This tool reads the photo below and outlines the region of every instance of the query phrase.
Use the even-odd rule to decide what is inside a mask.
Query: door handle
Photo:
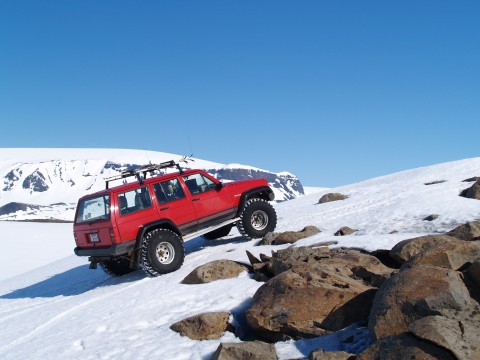
[[[164,208],[160,208],[160,211],[168,210],[170,208],[168,207],[162,207]]]
[[[201,199],[199,198],[193,198],[192,201],[198,201]]]

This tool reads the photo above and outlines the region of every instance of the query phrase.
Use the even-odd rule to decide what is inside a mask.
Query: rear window
[[[83,200],[79,203],[76,221],[77,224],[84,223],[88,223],[96,221],[106,220],[110,219],[110,195],[103,195],[96,197],[88,198]]]

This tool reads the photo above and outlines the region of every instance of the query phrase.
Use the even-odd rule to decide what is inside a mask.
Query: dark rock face
[[[186,284],[198,284],[207,283],[218,280],[232,278],[238,276],[242,272],[248,270],[248,267],[235,262],[230,260],[216,260],[200,266],[195,269],[188,275],[183,279],[181,283]]]
[[[280,175],[268,172],[246,169],[233,169],[225,168],[223,169],[206,169],[206,171],[220,180],[248,180],[252,179],[265,178],[270,185],[284,193],[285,200],[289,200],[295,198],[299,195],[304,195],[304,189],[298,178],[294,176],[286,174],[280,174]]]
[[[463,190],[460,194],[460,196],[472,199],[475,199],[480,200],[480,180],[476,180],[476,182],[469,188]]]
[[[193,316],[172,324],[170,329],[178,333],[183,336],[186,336],[193,340],[209,340],[218,339],[223,336],[229,327],[228,320],[231,314],[227,312],[210,312]]]
[[[30,175],[26,177],[22,185],[23,188],[32,190],[34,192],[43,192],[48,190],[49,188],[47,184],[46,183],[46,179],[44,175],[40,172],[37,170]]]
[[[480,240],[480,222],[478,221],[473,221],[459,226],[447,233],[447,235],[455,237],[464,240],[469,241],[476,240]]]
[[[16,202],[11,202],[7,204],[0,207],[0,216],[2,215],[6,215],[14,213],[18,211],[22,211],[35,210],[41,208],[41,206],[29,204],[20,203]]]
[[[213,355],[212,360],[277,360],[277,357],[274,345],[256,341],[252,342],[230,343],[221,343]]]
[[[438,214],[432,214],[428,216],[423,219],[425,221],[432,221],[436,220],[439,216]]]
[[[473,177],[466,179],[461,182],[475,182],[479,180],[480,180],[480,177]]]
[[[323,195],[319,200],[319,204],[335,201],[343,200],[347,199],[347,196],[344,195],[339,193],[330,193]]]
[[[433,185],[443,183],[447,181],[445,180],[435,180],[437,181],[433,181],[425,183],[423,184],[425,185]]]
[[[4,182],[5,186],[3,190],[3,191],[7,191],[11,190],[15,183],[15,182],[19,180],[22,175],[22,171],[16,169],[11,171],[4,177]]]

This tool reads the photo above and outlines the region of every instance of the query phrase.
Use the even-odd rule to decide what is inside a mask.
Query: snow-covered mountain
[[[0,358],[5,360],[35,357],[39,359],[149,359],[154,358],[178,360],[189,359],[208,359],[221,342],[236,342],[241,341],[228,331],[220,340],[193,341],[170,330],[171,324],[190,316],[209,311],[231,311],[233,324],[240,321],[254,294],[263,283],[254,281],[245,271],[236,278],[197,285],[180,284],[181,280],[195,268],[212,260],[225,259],[247,262],[246,249],[258,257],[260,253],[267,254],[290,246],[254,246],[255,241],[247,241],[235,230],[227,237],[214,241],[206,241],[198,237],[185,244],[187,253],[184,265],[176,272],[155,278],[145,278],[139,271],[119,278],[110,278],[100,270],[89,270],[87,260],[72,255],[74,244],[71,224],[0,222],[0,245],[9,250],[0,252],[0,309]],[[472,181],[463,181],[480,175],[480,157],[406,171],[312,194],[274,205],[278,215],[278,231],[299,230],[308,225],[317,226],[323,232],[298,242],[293,246],[303,246],[325,241],[338,241],[338,245],[364,248],[368,250],[389,249],[399,241],[422,235],[449,231],[461,223],[480,219],[480,201],[459,196],[462,191],[472,185]],[[314,339],[280,342],[275,345],[279,359],[306,358],[311,350],[320,347],[330,351],[339,350],[358,352],[368,344],[368,332],[365,327],[353,325],[343,331]],[[338,192],[348,196],[345,200],[318,204],[318,199],[327,192]],[[333,236],[340,226],[349,226],[359,231],[349,236]],[[432,221],[425,221],[425,217],[434,213],[439,217]]]
[[[180,155],[158,152],[134,150],[96,149],[1,149],[0,160],[0,220],[25,220],[40,219],[73,220],[77,198],[105,188],[104,178],[115,175],[123,171],[137,168],[146,164],[181,159]],[[255,178],[266,178],[275,193],[277,201],[289,200],[303,195],[303,188],[298,178],[288,172],[276,173],[238,164],[225,165],[198,159],[186,167],[202,168],[221,180],[239,180]]]

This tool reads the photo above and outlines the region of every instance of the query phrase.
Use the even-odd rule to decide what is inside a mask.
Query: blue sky
[[[480,124],[480,26],[478,22],[480,1],[268,1],[264,0],[174,1],[16,1],[0,2],[0,147],[88,147],[144,149],[185,154],[223,163],[243,163],[274,171],[289,171],[297,175],[305,186],[336,186],[398,171],[442,162],[477,156]]]

